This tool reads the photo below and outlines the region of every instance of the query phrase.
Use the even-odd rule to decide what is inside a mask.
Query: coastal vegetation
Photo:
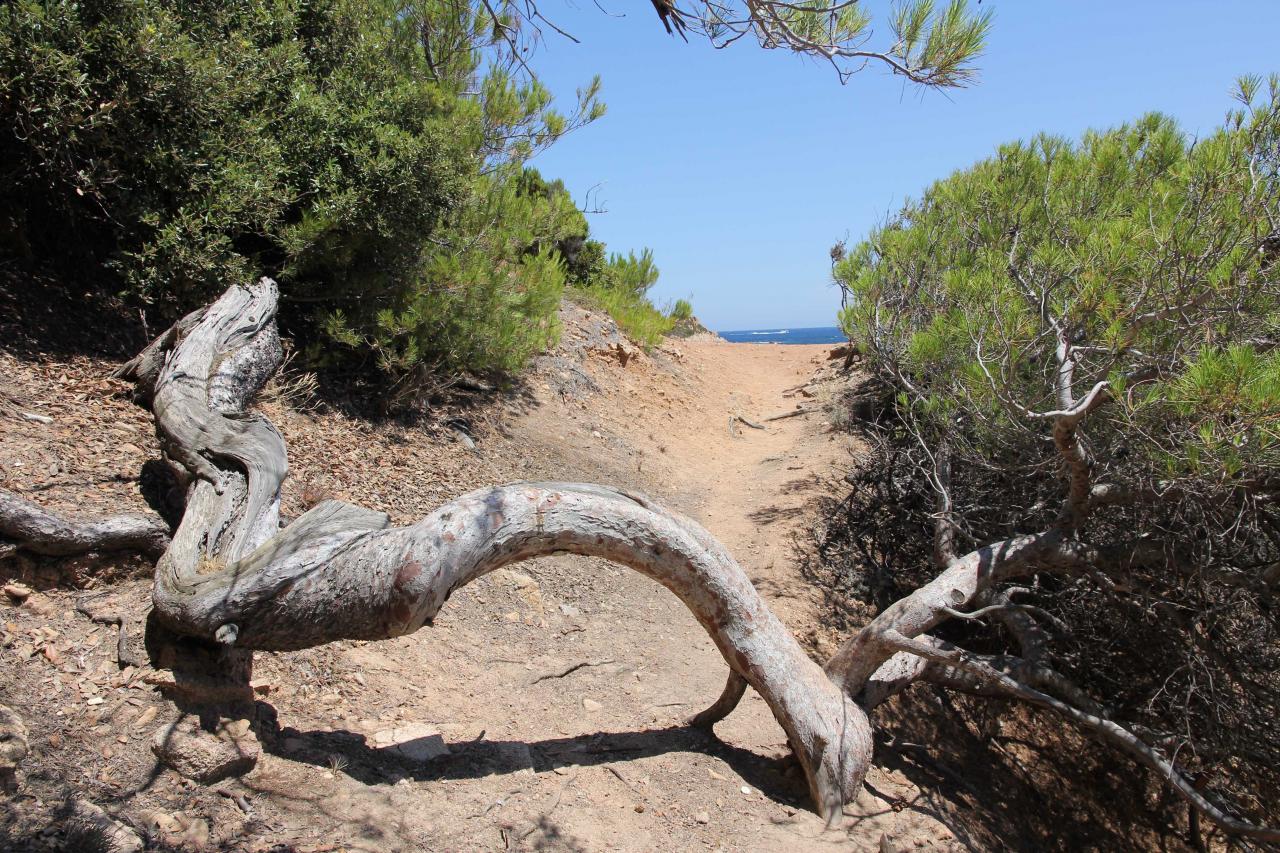
[[[166,323],[206,303],[230,283],[270,274],[282,290],[281,321],[310,366],[356,374],[377,383],[389,402],[410,402],[459,372],[513,372],[557,339],[556,311],[567,281],[591,294],[647,343],[664,331],[662,316],[642,296],[657,274],[650,255],[606,258],[562,184],[545,181],[526,165],[529,157],[604,114],[597,78],[579,90],[567,114],[554,108],[552,94],[522,64],[509,39],[520,19],[508,13],[495,22],[484,4],[331,0],[320,2],[183,4],[156,0],[50,3],[25,0],[0,8],[0,119],[8,130],[0,142],[0,251],[12,261],[141,307],[153,323]],[[584,243],[599,256],[596,264],[576,256]]]
[[[886,407],[868,430],[875,443],[824,547],[844,555],[847,587],[892,614],[909,601],[926,608],[911,637],[895,641],[929,677],[952,688],[1028,702],[1081,727],[1152,769],[1214,821],[1243,832],[1245,816],[1263,817],[1280,794],[1280,745],[1273,732],[1280,650],[1276,605],[1280,587],[1280,431],[1280,79],[1242,78],[1235,105],[1217,131],[1196,139],[1159,114],[1073,140],[1047,135],[1002,146],[994,156],[936,183],[837,262],[834,275],[847,296],[840,323],[859,348]],[[928,596],[957,567],[977,559],[985,568],[966,606]]]
[[[253,676],[254,655],[393,639],[431,628],[453,592],[513,563],[553,555],[599,558],[639,571],[675,594],[722,657],[723,692],[684,726],[712,728],[753,689],[769,705],[816,811],[830,826],[858,799],[891,721],[883,710],[917,683],[1036,710],[1137,761],[1186,808],[1188,841],[1202,850],[1204,819],[1229,843],[1280,843],[1280,78],[1243,77],[1221,128],[1194,138],[1165,115],[1144,116],[1076,139],[1044,134],[1003,147],[928,188],[851,249],[831,251],[845,306],[838,315],[852,346],[820,354],[826,375],[847,377],[859,356],[867,385],[835,397],[870,448],[824,531],[821,554],[840,569],[839,592],[869,605],[841,643],[813,624],[805,647],[755,588],[768,567],[744,566],[693,520],[620,486],[559,482],[561,469],[640,475],[697,406],[744,406],[741,389],[686,390],[680,409],[656,401],[667,389],[602,394],[582,358],[625,372],[630,351],[610,331],[609,345],[556,356],[545,388],[519,388],[545,407],[539,435],[511,432],[520,452],[543,440],[562,454],[548,483],[522,457],[504,471],[523,479],[450,493],[431,485],[434,509],[414,503],[383,511],[391,488],[349,494],[317,485],[289,507],[284,500],[291,461],[279,423],[351,487],[375,457],[335,452],[350,436],[310,434],[280,392],[266,407],[257,399],[286,362],[286,337],[303,366],[371,387],[385,412],[415,410],[465,383],[498,422],[519,407],[518,394],[490,394],[551,347],[565,298],[609,313],[627,335],[648,348],[669,334],[698,334],[692,304],[657,307],[651,250],[613,251],[595,236],[565,186],[531,165],[539,152],[605,116],[599,79],[588,79],[563,110],[530,66],[532,48],[554,26],[536,3],[485,0],[15,0],[0,9],[0,266],[139,312],[151,342],[93,392],[113,387],[139,402],[158,438],[166,513],[71,520],[0,488],[0,557],[65,558],[85,551],[141,553],[156,561],[148,598],[147,660],[127,658],[124,616],[74,608],[95,624],[117,627],[120,668],[146,673],[209,732],[176,724],[151,743],[160,765],[209,784],[188,757],[236,750],[228,778],[258,760],[254,729],[282,735]],[[745,38],[831,64],[842,81],[871,64],[925,87],[972,82],[991,12],[958,1],[907,0],[885,15],[884,45],[859,2],[652,2],[662,27],[725,47]],[[503,644],[584,614],[567,602],[546,608],[537,580],[509,571],[505,580],[534,612],[440,629],[476,684],[507,664],[532,669],[532,659],[495,657]],[[459,741],[452,786],[483,765],[482,750],[587,768],[587,752],[663,755],[671,732],[589,734],[537,743]],[[737,426],[776,440],[777,425],[823,409],[794,401],[761,422],[717,410],[689,446],[700,452],[744,439]],[[439,417],[441,444],[488,478],[496,471],[468,417]],[[358,741],[368,777],[381,786],[389,750],[329,730],[280,739],[306,745]],[[654,442],[647,458],[574,394],[631,406],[627,429]],[[509,694],[616,662],[595,656],[501,685]],[[424,740],[425,762],[450,755],[436,730],[395,741],[400,709],[377,709],[396,747]],[[37,664],[82,676],[42,629]],[[333,704],[369,702],[368,695],[315,670]],[[691,495],[729,477],[705,464],[682,483]],[[90,393],[65,394],[58,416],[73,424]],[[54,426],[53,416],[14,407],[16,423]],[[760,527],[793,510],[759,506],[749,519]],[[408,477],[429,481],[434,460],[411,459]],[[125,446],[126,429],[102,438],[104,458]],[[813,395],[812,382],[755,396]],[[777,490],[803,491],[807,480],[788,474]],[[793,471],[789,449],[762,458]]]
[[[604,114],[598,78],[586,81],[563,112],[528,62],[550,22],[536,4],[400,0],[179,3],[168,0],[94,0],[82,3],[17,0],[0,10],[0,253],[5,261],[141,309],[149,322],[162,325],[205,304],[231,283],[271,275],[281,286],[281,323],[310,366],[360,376],[391,401],[411,402],[460,372],[512,372],[557,339],[556,308],[566,285],[580,298],[605,308],[639,341],[652,345],[674,322],[643,296],[657,274],[650,253],[607,256],[562,186],[529,173],[526,162],[539,151]],[[871,61],[924,86],[953,87],[970,82],[991,18],[955,1],[938,10],[930,0],[900,4],[888,23],[896,38],[881,51],[867,48],[873,20],[856,4],[696,3],[687,9],[666,0],[654,5],[669,33],[700,32],[719,46],[751,33],[762,45],[827,58],[844,77]]]
[[[609,313],[625,333],[644,346],[655,346],[673,329],[677,321],[676,306],[664,311],[654,305],[647,295],[648,291],[659,279],[659,271],[653,260],[652,251],[646,248],[637,256],[631,252],[626,255],[612,254],[585,279],[575,284],[571,297],[586,305]]]

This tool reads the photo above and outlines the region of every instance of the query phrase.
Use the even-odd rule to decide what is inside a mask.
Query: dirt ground
[[[709,640],[674,596],[641,576],[605,561],[565,556],[520,564],[460,590],[430,630],[384,643],[339,643],[306,652],[258,655],[255,667],[263,755],[253,772],[209,786],[196,785],[157,765],[150,748],[153,736],[178,716],[156,691],[150,670],[116,666],[116,630],[75,610],[125,615],[128,642],[137,647],[148,595],[147,562],[137,558],[29,559],[18,554],[0,562],[5,576],[41,590],[22,603],[7,597],[0,611],[4,660],[0,698],[26,719],[33,749],[23,788],[5,804],[5,849],[70,849],[66,818],[73,798],[93,801],[158,846],[245,850],[772,850],[948,848],[954,838],[901,773],[878,769],[838,830],[823,831],[779,726],[754,694],[710,737],[684,727],[683,720],[717,697],[727,669]],[[822,392],[800,387],[827,361],[827,347],[730,344],[714,339],[679,340],[645,356],[623,343],[607,320],[567,307],[564,341],[519,389],[426,427],[361,419],[314,403],[305,377],[289,376],[268,391],[262,406],[288,440],[292,475],[283,502],[287,517],[330,495],[386,510],[406,522],[463,490],[515,479],[589,480],[640,489],[697,519],[732,550],[772,606],[820,659],[836,640],[822,629],[818,600],[797,569],[792,537],[808,526],[824,480],[848,464],[849,437],[829,430],[820,412],[761,422],[798,406],[820,408]],[[157,449],[148,417],[109,376],[113,359],[26,352],[0,352],[0,475],[4,486],[53,509],[85,515],[146,509]]]

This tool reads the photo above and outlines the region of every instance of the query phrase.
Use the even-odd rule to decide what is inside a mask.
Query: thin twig
[[[599,666],[614,663],[615,659],[607,659],[598,661],[582,661],[574,664],[561,671],[547,673],[539,676],[529,683],[531,685],[539,683],[546,680],[556,679],[565,677],[583,668]]]
[[[813,407],[809,408],[798,408],[794,410],[764,418],[763,422],[770,422],[787,418],[810,414],[819,411],[819,408]]]

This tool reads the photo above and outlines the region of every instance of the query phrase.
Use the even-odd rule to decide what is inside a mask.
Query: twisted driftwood
[[[69,556],[91,551],[134,551],[158,558],[169,545],[168,528],[159,517],[127,514],[97,520],[81,521],[63,518],[7,490],[0,489],[0,535],[33,553],[48,556]]]
[[[175,635],[206,641],[228,651],[301,649],[340,639],[383,639],[411,633],[430,623],[453,591],[487,572],[517,561],[560,552],[598,556],[624,564],[662,583],[686,604],[723,654],[731,670],[724,697],[695,720],[705,726],[728,714],[748,683],[767,701],[803,765],[819,813],[832,820],[857,792],[870,763],[871,741],[868,717],[805,653],[764,603],[732,556],[702,527],[637,495],[600,486],[565,483],[519,483],[480,490],[455,499],[409,527],[391,528],[386,515],[335,501],[322,502],[284,529],[279,529],[279,497],[287,466],[284,440],[266,419],[247,410],[254,396],[276,369],[282,354],[275,324],[276,284],[265,278],[250,287],[233,287],[212,306],[188,317],[122,369],[149,402],[165,454],[188,480],[187,510],[156,570],[153,617]],[[247,663],[239,660],[239,678],[247,675]]]
[[[341,639],[387,639],[427,627],[454,590],[495,568],[559,551],[603,557],[626,565],[662,583],[686,604],[722,652],[730,671],[721,696],[690,723],[709,727],[732,711],[750,685],[767,701],[804,768],[817,810],[830,824],[859,790],[871,761],[870,711],[910,683],[923,680],[978,694],[1020,699],[1050,710],[1133,756],[1169,782],[1199,812],[1234,834],[1280,842],[1280,831],[1243,822],[1209,800],[1160,752],[1105,717],[1071,682],[1047,665],[1035,629],[1008,604],[988,601],[999,581],[1040,572],[1077,573],[1112,559],[1141,560],[1144,554],[1101,554],[1076,538],[1069,526],[990,544],[962,556],[945,550],[937,578],[886,609],[844,644],[823,670],[811,661],[765,604],[730,554],[704,528],[638,495],[602,486],[565,483],[517,483],[464,494],[409,527],[392,528],[387,515],[332,500],[322,503],[280,530],[280,488],[288,472],[285,443],[270,421],[248,410],[256,394],[278,368],[282,354],[275,322],[277,288],[266,278],[248,287],[234,286],[212,305],[187,316],[121,369],[151,408],[166,458],[187,487],[186,511],[170,542],[152,522],[71,523],[0,492],[0,534],[47,554],[73,553],[103,543],[162,554],[157,565],[149,646],[155,661],[174,670],[176,686],[204,702],[246,697],[253,650],[294,650]],[[974,656],[926,633],[950,618],[977,618],[984,612],[1003,613],[1025,656]]]

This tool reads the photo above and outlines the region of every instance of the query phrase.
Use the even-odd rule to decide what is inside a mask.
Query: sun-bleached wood
[[[765,604],[735,560],[704,528],[640,495],[601,486],[567,483],[518,483],[479,490],[452,500],[415,524],[391,528],[386,515],[331,500],[317,506],[280,531],[279,492],[288,470],[284,440],[267,420],[247,408],[279,364],[280,346],[274,321],[277,294],[274,282],[266,278],[249,287],[234,287],[206,310],[193,314],[122,370],[149,398],[164,452],[189,482],[186,513],[156,571],[153,615],[172,632],[242,650],[294,650],[342,639],[374,640],[404,635],[428,625],[454,590],[486,573],[513,562],[563,552],[602,557],[630,567],[662,583],[686,605],[713,640],[733,672],[725,697],[701,717],[706,724],[728,712],[748,683],[767,701],[803,766],[819,813],[832,820],[858,792],[870,763],[871,739],[868,718],[813,662]]]
[[[1117,559],[1144,560],[1140,549],[1121,555],[1101,553],[1075,537],[1073,524],[992,543],[960,556],[945,548],[945,564],[933,580],[888,607],[846,642],[823,669],[814,664],[768,608],[734,559],[704,528],[634,492],[578,483],[517,483],[481,489],[452,500],[411,526],[392,527],[386,514],[335,501],[323,502],[280,530],[280,490],[288,472],[285,442],[273,425],[249,406],[281,362],[274,281],[263,279],[253,285],[232,287],[217,302],[182,319],[118,373],[136,383],[143,402],[151,407],[165,457],[187,489],[185,513],[170,542],[154,520],[118,518],[100,522],[71,522],[0,491],[0,534],[43,554],[68,554],[107,546],[159,552],[152,611],[156,625],[183,640],[169,646],[175,679],[186,655],[193,671],[222,670],[228,683],[248,685],[252,651],[300,649],[342,639],[374,640],[402,636],[429,625],[454,590],[498,567],[540,556],[565,552],[607,558],[654,578],[682,600],[715,643],[731,670],[720,697],[690,723],[710,727],[733,711],[750,685],[766,700],[803,766],[818,812],[833,823],[861,787],[872,758],[869,712],[908,685],[922,679],[957,690],[1026,701],[1060,714],[1163,776],[1196,810],[1232,833],[1275,843],[1280,831],[1237,820],[1193,788],[1173,762],[1103,715],[1098,705],[1045,663],[1034,633],[1017,621],[1023,657],[972,655],[927,634],[947,619],[1026,615],[998,583],[1038,572],[1076,573]],[[202,699],[227,695],[216,685]]]
[[[140,552],[153,557],[161,555],[169,544],[168,526],[158,516],[123,514],[102,519],[80,521],[66,518],[43,508],[5,489],[0,489],[0,536],[13,541],[32,553],[48,556],[67,556],[92,551],[125,551]]]

